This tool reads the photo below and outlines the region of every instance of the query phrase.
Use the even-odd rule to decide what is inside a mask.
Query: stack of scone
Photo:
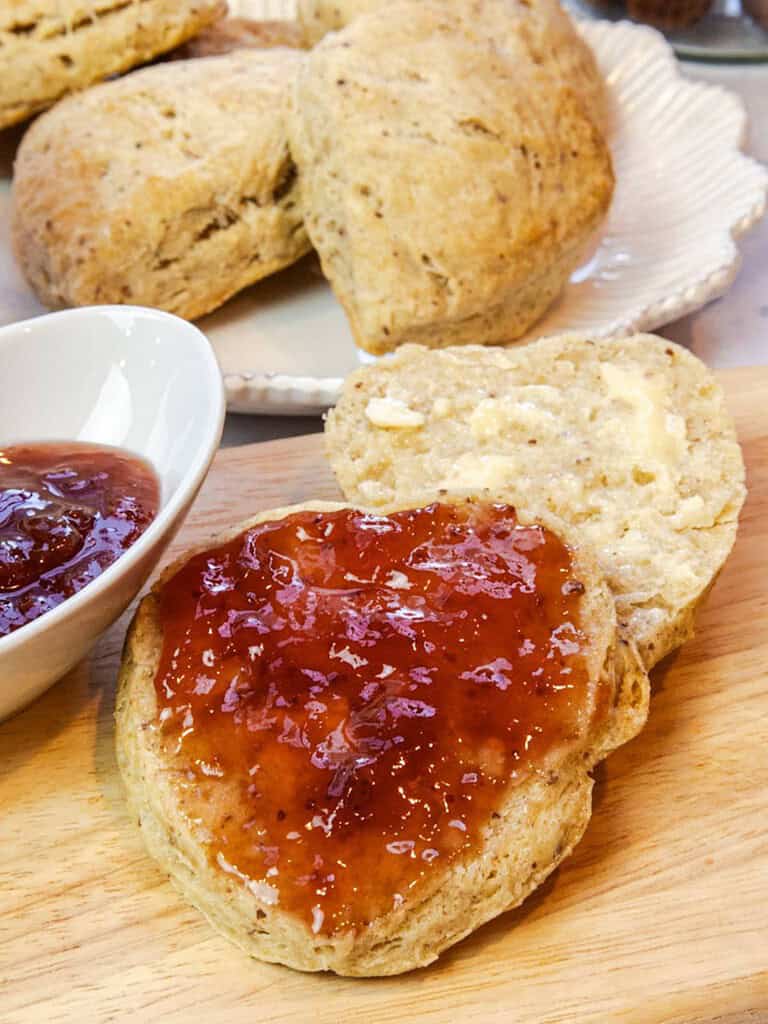
[[[404,0],[396,3],[300,4],[298,26],[252,26],[230,21],[208,27],[190,53],[232,53],[152,66],[70,96],[34,122],[20,146],[15,169],[13,232],[17,259],[40,299],[50,306],[124,302],[155,306],[193,319],[217,307],[236,291],[295,261],[313,246],[362,348],[381,353],[409,340],[433,345],[510,342],[525,332],[556,298],[610,205],[614,179],[604,131],[607,98],[594,59],[556,0]],[[107,52],[112,14],[76,30],[57,27],[56,39],[72,37],[71,51],[46,50],[50,34],[42,15],[26,35],[17,19],[6,31],[34,46],[41,65],[57,71],[56,87],[13,99],[14,110],[28,113],[115,70],[165,49],[212,17],[219,6],[188,4],[188,17],[122,58],[86,67],[73,48],[87,30]],[[310,52],[274,44],[301,40],[318,43]],[[150,10],[141,5],[140,25],[147,35]],[[62,80],[64,57],[79,71]],[[138,5],[121,6],[126,18]]]

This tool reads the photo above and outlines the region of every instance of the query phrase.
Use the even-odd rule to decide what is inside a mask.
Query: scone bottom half
[[[118,760],[149,851],[216,927],[253,956],[297,968],[360,976],[394,974],[427,964],[485,921],[522,901],[574,847],[590,818],[591,767],[641,728],[647,711],[648,681],[632,648],[617,639],[614,602],[591,557],[540,523],[522,523],[511,506],[460,500],[413,509],[372,512],[327,504],[295,507],[265,514],[166,573],[138,610],[125,648],[117,713]]]

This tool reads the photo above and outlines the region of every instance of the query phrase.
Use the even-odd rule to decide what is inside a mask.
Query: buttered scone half
[[[309,249],[298,198],[298,182],[286,138],[285,106],[303,54],[293,49],[274,49],[163,64],[142,70],[64,100],[32,125],[22,141],[16,160],[13,196],[13,242],[20,265],[41,300],[48,306],[129,303],[155,307],[192,319],[212,310],[239,290],[295,261]]]
[[[566,336],[542,340],[511,351],[462,346],[437,353],[408,345],[393,356],[352,374],[326,424],[326,449],[346,499],[373,507],[485,488],[490,495],[513,504],[527,516],[547,515],[575,530],[592,547],[616,598],[620,623],[637,644],[646,666],[651,666],[692,634],[695,612],[723,564],[735,540],[738,516],[746,494],[743,459],[720,387],[711,372],[687,350],[656,336],[640,335],[617,340],[593,342],[584,337]]]
[[[97,0],[11,0],[0,6],[0,128],[18,122],[51,105],[66,94],[143,63],[183,42],[220,16],[227,8],[222,0]]]
[[[591,767],[640,730],[647,715],[648,681],[632,644],[618,636],[614,601],[589,552],[541,523],[526,522],[508,505],[465,501],[372,512],[324,503],[268,511],[169,570],[138,609],[125,646],[116,712],[118,761],[149,852],[218,930],[255,957],[300,969],[361,976],[394,974],[424,965],[484,922],[521,902],[573,849],[590,819]]]
[[[327,36],[309,55],[298,76],[289,124],[290,146],[300,172],[307,230],[325,273],[346,312],[357,344],[374,354],[389,351],[407,340],[435,347],[461,343],[504,343],[519,337],[554,301],[608,208],[614,185],[609,148],[581,93],[540,54],[541,47],[508,0],[458,0],[454,3],[398,2],[359,17],[341,31]]]
[[[582,38],[568,15],[557,0],[506,0],[505,6],[509,18],[513,19],[539,61],[549,67],[580,93],[598,122],[603,123],[607,116],[607,102],[605,86],[592,51]],[[297,9],[298,17],[307,45],[314,45],[329,32],[339,30],[361,15],[372,11],[389,9],[392,5],[386,0],[298,0]]]

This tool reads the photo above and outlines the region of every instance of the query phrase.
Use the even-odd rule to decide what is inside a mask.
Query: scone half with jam
[[[573,849],[589,823],[593,765],[640,730],[647,715],[648,680],[633,646],[618,635],[614,602],[588,548],[539,522],[524,522],[510,506],[465,500],[414,508],[367,511],[323,502],[265,512],[170,568],[137,610],[124,651],[116,716],[118,759],[131,805],[150,853],[218,930],[254,957],[308,971],[327,970],[350,976],[392,975],[422,966],[491,918],[521,903]]]

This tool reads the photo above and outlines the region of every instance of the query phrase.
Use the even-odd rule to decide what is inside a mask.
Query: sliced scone
[[[564,81],[580,92],[590,110],[601,124],[607,116],[606,89],[592,52],[579,34],[569,16],[557,0],[504,0],[508,17],[517,21],[518,30],[525,35],[537,59],[562,75]],[[297,8],[298,18],[307,45],[314,46],[329,32],[339,30],[361,15],[374,11],[390,9],[392,5],[386,0],[298,0]]]
[[[342,31],[328,36],[311,52],[299,74],[289,123],[290,145],[301,175],[307,230],[327,276],[348,317],[356,342],[371,353],[383,353],[408,340],[436,347],[460,343],[503,343],[517,338],[542,315],[560,291],[611,202],[613,179],[609,149],[581,93],[542,53],[546,46],[505,0],[459,0],[455,3],[399,2],[357,18]]]
[[[222,0],[57,0],[12,0],[0,6],[0,128],[18,122],[51,105],[68,93],[80,90],[111,75],[139,65],[185,41],[227,11]]]
[[[49,306],[128,303],[157,307],[191,319],[210,311],[242,288],[295,261],[309,249],[298,200],[298,181],[288,149],[284,114],[288,94],[304,55],[299,50],[275,49],[169,63],[144,69],[64,100],[34,123],[23,139],[16,161],[13,196],[13,237],[17,258],[40,299]]]
[[[647,713],[648,679],[630,642],[618,639],[614,601],[589,552],[539,524],[524,525],[510,506],[463,501],[384,513],[320,504],[269,511],[169,570],[139,607],[124,650],[117,707],[117,751],[130,802],[150,852],[214,925],[251,955],[300,969],[362,976],[394,974],[423,965],[490,918],[520,903],[571,851],[590,819],[591,767],[641,729]]]
[[[327,452],[346,499],[373,507],[483,488],[530,516],[546,514],[575,529],[594,550],[617,600],[619,618],[637,644],[646,665],[652,665],[693,633],[694,614],[732,548],[745,492],[743,459],[720,388],[710,371],[687,350],[656,336],[641,335],[597,343],[575,335],[546,339],[511,351],[464,346],[436,353],[417,346],[405,346],[396,355],[351,375],[326,425]]]

